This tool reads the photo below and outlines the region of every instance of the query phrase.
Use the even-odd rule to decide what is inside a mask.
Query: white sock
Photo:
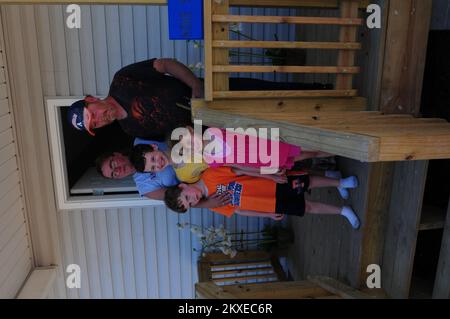
[[[342,176],[340,171],[332,171],[328,170],[326,171],[325,172],[325,176],[329,178],[337,179],[341,179]],[[349,197],[349,193],[347,189],[342,187],[337,187],[337,189],[340,195],[343,199],[348,199]]]
[[[351,177],[344,178],[340,180],[340,187],[345,188],[357,188],[359,183],[358,182],[358,178],[357,180],[356,176],[349,176]]]
[[[359,229],[360,225],[360,222],[358,217],[353,210],[353,209],[347,206],[345,206],[342,208],[341,215],[345,217],[346,217],[348,221],[349,221],[353,228],[354,229]]]

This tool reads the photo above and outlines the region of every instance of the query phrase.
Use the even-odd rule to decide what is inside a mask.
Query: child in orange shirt
[[[287,172],[288,183],[278,184],[271,180],[265,178],[249,176],[239,169],[227,167],[208,168],[203,174],[200,181],[192,185],[182,184],[168,188],[165,194],[165,203],[172,210],[179,212],[184,212],[189,208],[197,204],[201,199],[206,198],[211,194],[229,193],[231,197],[231,203],[225,206],[211,209],[230,218],[235,213],[246,216],[270,217],[275,220],[281,220],[284,214],[302,216],[306,213],[313,214],[320,214],[341,215],[347,218],[354,229],[358,229],[360,225],[359,219],[350,207],[338,207],[317,202],[306,201],[303,194],[312,188],[327,187],[357,188],[358,184],[356,177],[352,176],[341,180],[323,177],[311,176],[304,172]]]

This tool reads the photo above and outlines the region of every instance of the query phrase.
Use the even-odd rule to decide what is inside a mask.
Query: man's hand
[[[207,199],[203,200],[194,207],[199,208],[217,208],[225,206],[229,204],[229,202],[230,204],[232,199],[230,194],[228,193],[219,194],[215,193],[207,198]]]
[[[204,96],[204,91],[203,84],[200,80],[196,79],[199,81],[195,81],[195,83],[192,87],[192,98],[203,98]]]

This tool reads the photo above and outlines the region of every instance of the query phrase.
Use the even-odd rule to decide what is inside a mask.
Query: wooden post
[[[212,65],[229,65],[229,50],[226,48],[212,48]],[[213,91],[229,91],[229,77],[228,73],[223,73],[219,74],[215,73],[217,74],[213,74]],[[229,39],[229,28],[228,23],[213,23],[212,34],[213,40],[225,40],[225,41]],[[228,0],[221,0],[220,4],[213,0],[205,0],[208,1],[212,1],[212,14],[228,14],[229,8]]]
[[[212,58],[213,60],[212,45],[213,38],[212,25],[212,0],[204,0],[204,49],[205,71],[204,92],[206,101],[212,101],[213,97],[213,65]]]
[[[362,235],[361,244],[361,256],[360,287],[366,287],[366,281],[369,274],[367,272],[367,266],[373,264],[382,265],[386,220],[389,207],[394,167],[393,162],[373,163],[369,164],[369,169],[368,178],[366,211],[364,215],[365,219],[361,231]],[[371,295],[380,293],[378,289],[370,289],[366,292]]]
[[[381,83],[381,87],[380,110],[387,113],[409,113],[418,114],[420,110],[422,84],[425,65],[428,36],[429,27],[432,9],[432,0],[389,0],[389,15],[387,25],[387,32]]]
[[[354,0],[345,0],[341,2],[340,10],[341,8],[341,18],[358,18],[358,12],[359,2]],[[338,58],[337,65],[339,66],[350,67],[354,65],[355,61],[355,52],[350,50],[340,50],[338,54]],[[357,27],[353,26],[342,26],[340,30],[340,42],[355,42],[357,34]],[[336,89],[351,89],[352,87],[353,76],[350,74],[338,74],[336,77]]]

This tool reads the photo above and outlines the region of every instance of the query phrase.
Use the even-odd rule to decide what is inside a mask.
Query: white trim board
[[[45,97],[47,125],[47,132],[50,144],[53,180],[57,204],[59,210],[85,209],[106,208],[134,207],[153,206],[159,206],[163,205],[163,201],[145,199],[136,194],[122,195],[82,196],[71,196],[69,187],[64,147],[61,122],[59,108],[69,106],[74,102],[84,97]]]
[[[54,266],[50,267],[42,267],[33,269],[24,284],[24,285],[18,294],[16,299],[47,299],[57,276],[57,267]]]

